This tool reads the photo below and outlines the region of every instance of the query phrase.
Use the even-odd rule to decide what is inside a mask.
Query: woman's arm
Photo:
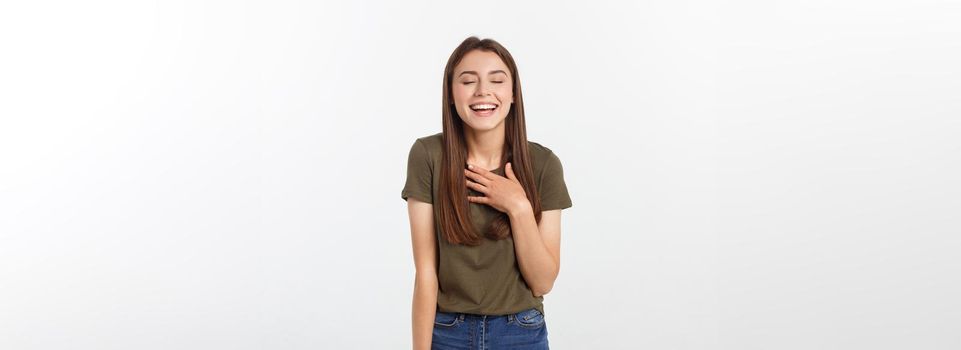
[[[438,294],[437,261],[436,251],[437,245],[434,229],[433,205],[411,197],[407,199],[414,260],[416,270],[412,312],[412,322],[413,350],[429,350],[431,346],[434,321]]]
[[[512,166],[509,161],[505,166],[505,177],[480,167],[476,167],[470,164],[464,171],[467,186],[485,195],[483,196],[468,196],[468,201],[489,205],[502,212],[507,213],[511,225],[516,257],[520,271],[534,296],[541,296],[548,293],[552,288],[559,271],[560,257],[560,209],[542,211],[541,219],[538,224],[532,206],[522,186],[513,172]],[[557,175],[562,176],[559,171]]]
[[[515,253],[521,273],[535,297],[546,294],[551,290],[559,272],[560,258],[560,233],[561,209],[543,211],[540,223],[536,222],[532,209],[529,206],[509,213],[515,248]]]

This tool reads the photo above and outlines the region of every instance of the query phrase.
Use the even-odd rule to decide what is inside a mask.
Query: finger
[[[468,200],[471,202],[482,204],[488,204],[488,199],[487,197],[479,196],[467,196]]]
[[[468,170],[464,170],[466,176],[474,180],[474,181],[486,186],[490,184],[490,179],[476,172],[470,171],[472,170]],[[480,167],[474,167],[475,169]]]
[[[508,162],[505,167],[505,172],[509,179],[514,180],[516,180],[516,177],[514,173],[513,174],[512,166],[510,162]]]
[[[484,186],[469,180],[465,180],[466,182],[467,187],[471,188],[479,192],[486,193],[488,188]]]
[[[490,178],[491,172],[486,169],[482,167],[471,165],[473,164],[468,164],[468,169],[485,178]]]

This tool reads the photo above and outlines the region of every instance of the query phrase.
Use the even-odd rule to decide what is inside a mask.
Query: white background
[[[409,148],[415,138],[440,132],[441,78],[448,55],[467,36],[493,37],[507,47],[518,62],[527,111],[529,139],[550,147],[561,158],[574,206],[563,213],[562,273],[544,302],[552,349],[961,349],[961,87],[961,4],[957,1],[766,1],[414,2],[168,1],[8,1],[0,10],[0,349],[408,349],[414,271],[406,205],[400,196]]]

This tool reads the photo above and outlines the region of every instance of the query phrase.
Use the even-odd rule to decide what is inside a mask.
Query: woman
[[[407,177],[401,197],[407,200],[416,272],[412,317],[413,344],[415,349],[548,349],[547,329],[542,296],[550,291],[558,274],[560,261],[560,211],[573,206],[564,181],[560,160],[548,147],[527,140],[520,81],[515,63],[509,52],[494,40],[471,37],[463,41],[450,56],[444,73],[443,94],[442,132],[416,139],[409,152]]]

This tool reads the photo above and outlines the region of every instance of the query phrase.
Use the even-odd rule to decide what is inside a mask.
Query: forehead
[[[491,52],[478,50],[472,50],[466,54],[454,69],[454,75],[456,76],[465,71],[473,71],[478,72],[478,74],[484,75],[493,70],[502,70],[509,75],[509,70],[507,66],[499,56],[495,52]]]

